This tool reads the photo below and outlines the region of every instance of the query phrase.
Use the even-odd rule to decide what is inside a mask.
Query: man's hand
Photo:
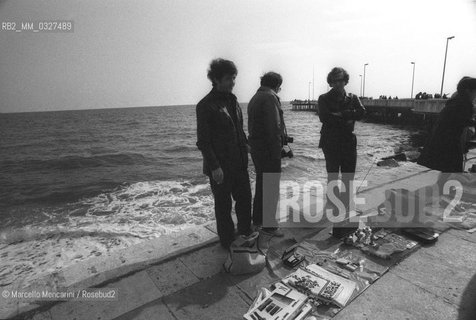
[[[220,167],[212,171],[212,177],[217,184],[221,184],[223,182],[224,178],[224,174],[221,168]]]

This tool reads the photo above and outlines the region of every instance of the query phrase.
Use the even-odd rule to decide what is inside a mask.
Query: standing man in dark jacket
[[[445,173],[458,172],[463,172],[463,155],[466,151],[466,140],[462,138],[465,128],[473,128],[476,124],[473,113],[473,104],[476,97],[476,78],[464,77],[459,81],[457,88],[457,93],[451,98],[446,103],[439,115],[431,136],[427,142],[418,160],[418,163],[432,169],[441,171]]]
[[[277,223],[275,216],[279,199],[279,186],[281,167],[281,152],[285,136],[285,125],[280,100],[277,94],[280,90],[282,82],[282,77],[278,73],[272,72],[268,72],[261,77],[261,86],[257,91],[248,104],[248,119],[249,141],[251,149],[251,154],[256,173],[256,189],[253,204],[253,224],[256,226],[264,226],[262,230],[276,236],[281,236],[285,235],[277,228]],[[265,175],[266,182],[263,181],[263,173],[273,173],[270,175]],[[264,219],[266,223],[263,223],[263,214],[265,215]],[[265,191],[263,185],[267,187]]]
[[[243,129],[243,120],[241,108],[232,92],[237,74],[237,68],[231,60],[217,59],[211,62],[208,72],[208,77],[213,85],[212,90],[196,106],[197,122],[197,145],[203,156],[203,173],[209,177],[215,204],[215,214],[217,226],[217,231],[222,246],[228,248],[234,239],[235,230],[231,215],[232,205],[232,197],[236,201],[235,210],[238,222],[237,226],[239,234],[246,235],[251,234],[251,191],[249,177],[247,168],[248,164],[248,148],[246,136]]]
[[[321,123],[322,121],[321,135],[319,146],[323,150],[326,163],[326,168],[328,175],[328,184],[333,181],[337,181],[339,176],[339,170],[342,174],[342,182],[345,190],[340,193],[340,198],[346,208],[349,208],[352,193],[350,189],[350,182],[354,179],[357,157],[357,140],[355,134],[353,133],[356,120],[360,120],[365,114],[365,109],[357,96],[353,94],[346,94],[345,87],[349,80],[349,75],[345,69],[336,67],[331,70],[327,77],[327,81],[332,90],[321,95],[318,100],[318,112]],[[328,189],[328,194],[332,191]]]

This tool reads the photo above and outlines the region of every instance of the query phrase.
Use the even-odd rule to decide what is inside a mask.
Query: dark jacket
[[[330,147],[328,148],[338,147],[350,143],[354,143],[355,139],[355,135],[353,134],[355,121],[362,119],[365,113],[365,109],[357,96],[352,94],[345,94],[343,99],[337,91],[332,88],[330,91],[319,96],[318,103],[318,112],[321,123],[322,121],[321,136],[319,146],[321,148]],[[342,113],[342,117],[331,114],[338,112]]]
[[[465,127],[474,126],[475,122],[473,118],[472,102],[467,97],[457,94],[448,100],[439,115],[431,135],[426,144],[418,160],[418,163],[432,169],[444,172],[463,172],[463,154],[466,148],[461,142],[461,138]]]
[[[271,89],[266,87],[260,87],[256,93],[249,102],[247,111],[248,113],[248,128],[249,136],[248,138],[252,153],[261,153],[272,159],[281,159],[281,150],[283,145],[284,133],[284,125],[283,112],[281,108],[280,100],[276,93]]]
[[[203,173],[210,176],[212,171],[220,167],[226,172],[238,170],[246,170],[248,165],[247,142],[246,136],[243,130],[243,118],[241,108],[238,103],[236,96],[230,93],[222,93],[213,89],[196,105],[197,125],[197,146],[202,153],[203,157]]]

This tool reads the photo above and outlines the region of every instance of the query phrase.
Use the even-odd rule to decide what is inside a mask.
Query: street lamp
[[[359,75],[360,79],[360,97],[362,97],[362,75]]]
[[[412,84],[411,93],[411,98],[413,98],[413,92],[414,84],[415,68],[415,64],[416,66],[415,62],[411,62],[411,63],[413,66]]]
[[[308,99],[310,102],[311,98],[311,93],[310,95],[311,89],[311,82],[309,82],[308,89]]]
[[[443,95],[443,89],[444,81],[445,71],[447,55],[448,45],[449,40],[450,40],[456,37],[454,36],[450,36],[452,37],[447,37],[446,47],[445,54],[443,70],[442,78],[442,82],[441,86],[440,95]]]
[[[368,64],[369,63],[365,63],[364,66],[363,82],[362,96],[365,97],[365,85],[366,77],[365,79],[366,73],[366,67]]]

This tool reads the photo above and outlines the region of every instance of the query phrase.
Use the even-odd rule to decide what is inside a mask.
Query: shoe
[[[267,234],[277,237],[284,237],[284,233],[278,228],[261,228],[261,232],[262,231]]]
[[[256,225],[252,224],[251,228],[252,232],[259,232],[262,227],[261,225]]]
[[[251,229],[247,229],[249,230],[245,232],[239,232],[237,233],[238,237],[240,235],[247,237],[251,235],[254,231],[253,228],[249,228]]]

